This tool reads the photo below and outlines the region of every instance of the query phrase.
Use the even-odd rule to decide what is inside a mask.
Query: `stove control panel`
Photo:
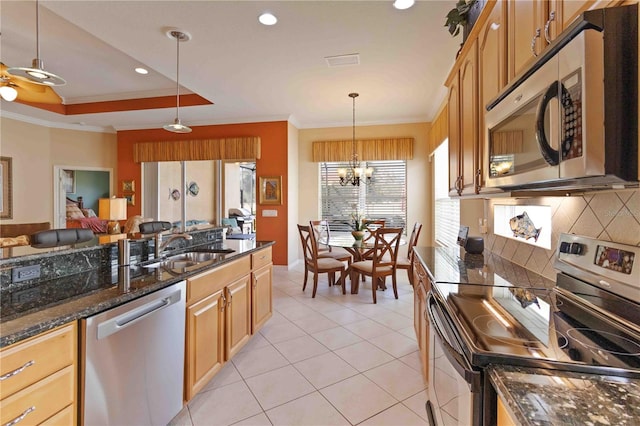
[[[640,303],[640,259],[636,265],[636,257],[640,256],[640,247],[623,244],[572,234],[562,233],[559,238],[554,267],[560,271],[614,293]]]

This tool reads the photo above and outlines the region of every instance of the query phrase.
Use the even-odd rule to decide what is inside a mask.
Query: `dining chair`
[[[313,233],[311,226],[297,224],[302,245],[305,267],[303,287],[303,292],[306,288],[309,272],[314,273],[313,284],[312,299],[316,294],[319,274],[324,273],[328,274],[329,285],[335,282],[335,273],[340,271],[340,277],[339,282],[342,288],[342,293],[346,295],[345,286],[345,282],[346,268],[344,263],[336,259],[330,258],[322,258],[318,256],[317,242]]]
[[[363,239],[364,243],[370,242],[374,237],[374,233],[377,229],[384,228],[386,223],[385,219],[379,219],[375,220],[365,220],[365,235]]]
[[[372,252],[372,259],[352,263],[350,270],[351,276],[351,285],[358,285],[358,276],[371,276],[372,286],[373,303],[377,303],[376,292],[379,285],[384,286],[384,281],[387,276],[391,276],[393,289],[395,298],[398,299],[396,273],[396,263],[399,245],[402,236],[403,228],[380,228],[373,233],[375,240]]]
[[[342,262],[347,262],[347,268],[352,264],[352,255],[339,248],[334,251],[332,247],[328,245],[320,243],[321,240],[325,241],[329,241],[330,237],[330,228],[327,220],[311,220],[309,223],[316,239],[318,248],[318,256],[321,258],[333,258]]]
[[[422,223],[416,222],[414,225],[408,244],[407,252],[406,256],[398,256],[396,263],[397,269],[407,270],[408,278],[411,285],[413,288],[413,265],[414,249],[417,243],[420,233],[422,227]]]

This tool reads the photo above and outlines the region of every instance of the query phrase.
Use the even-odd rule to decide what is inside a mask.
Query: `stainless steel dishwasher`
[[[184,347],[185,337],[185,283],[184,281],[83,320],[82,325],[85,352],[83,396],[84,400],[83,421],[86,426],[107,425],[165,425],[182,409],[183,397]]]

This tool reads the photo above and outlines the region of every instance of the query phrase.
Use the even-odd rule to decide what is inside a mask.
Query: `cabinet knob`
[[[555,11],[551,11],[548,19],[545,24],[544,31],[545,41],[546,39],[547,43],[551,43],[551,38],[549,33],[551,21],[555,21],[556,14],[555,16]]]
[[[532,53],[536,58],[538,55],[538,54],[535,49],[536,41],[537,38],[540,38],[541,33],[541,29],[539,28],[537,28],[535,34],[532,39],[531,44],[531,49]]]

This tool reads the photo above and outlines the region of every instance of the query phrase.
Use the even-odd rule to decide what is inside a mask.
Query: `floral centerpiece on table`
[[[354,231],[364,231],[365,227],[365,224],[364,215],[360,214],[359,210],[355,209],[357,210],[355,212],[351,214],[352,223],[351,226],[353,227]]]
[[[366,221],[365,223],[364,215],[360,214],[359,210],[357,208],[356,211],[351,214],[352,221],[351,225],[353,229],[352,234],[355,239],[357,243],[361,242],[365,234],[365,227]]]

